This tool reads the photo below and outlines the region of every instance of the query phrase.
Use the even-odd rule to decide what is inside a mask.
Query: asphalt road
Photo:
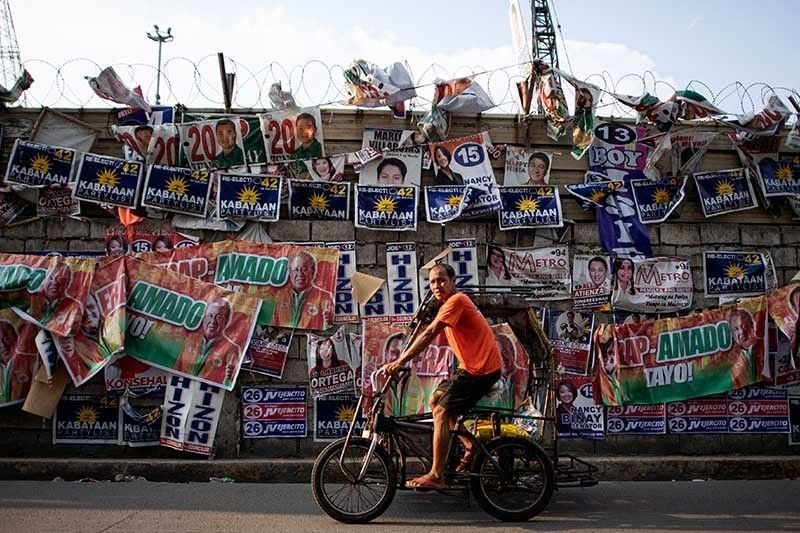
[[[557,491],[545,513],[527,524],[504,524],[493,519],[474,504],[468,507],[464,500],[433,493],[399,492],[389,510],[372,524],[363,526],[345,526],[327,517],[316,507],[308,484],[167,483],[133,482],[41,482],[1,481],[0,486],[0,531],[18,533],[29,531],[87,532],[214,531],[345,531],[362,530],[407,532],[417,527],[426,533],[459,529],[569,531],[666,531],[682,533],[692,531],[800,531],[799,481],[629,482],[607,482],[591,488]]]

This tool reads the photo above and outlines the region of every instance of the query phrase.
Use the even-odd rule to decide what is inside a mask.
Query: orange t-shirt
[[[460,368],[473,375],[487,375],[501,368],[501,358],[496,344],[494,335],[488,323],[469,297],[463,293],[457,292],[442,305],[437,314],[436,319],[447,325],[444,329],[447,340],[459,363]]]

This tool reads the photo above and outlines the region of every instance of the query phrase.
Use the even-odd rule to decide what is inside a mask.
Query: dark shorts
[[[485,396],[500,377],[502,371],[498,370],[490,374],[478,376],[470,374],[462,370],[458,370],[450,380],[445,380],[438,385],[436,392],[441,391],[442,395],[437,404],[442,405],[450,415],[462,415],[468,412],[479,400]]]

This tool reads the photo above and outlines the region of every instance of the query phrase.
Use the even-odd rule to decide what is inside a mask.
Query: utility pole
[[[147,37],[152,40],[158,43],[158,68],[156,94],[156,105],[160,105],[160,83],[161,69],[162,47],[163,43],[172,41],[174,37],[171,33],[171,27],[168,27],[166,33],[161,33],[158,26],[154,24],[155,35],[147,31]]]

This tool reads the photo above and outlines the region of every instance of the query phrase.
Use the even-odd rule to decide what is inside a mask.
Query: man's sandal
[[[408,487],[417,490],[442,490],[448,487],[443,483],[434,481],[434,480],[426,476],[420,476],[409,481],[406,485]]]
[[[469,473],[474,455],[472,451],[467,451],[460,460],[455,470],[456,473]]]

